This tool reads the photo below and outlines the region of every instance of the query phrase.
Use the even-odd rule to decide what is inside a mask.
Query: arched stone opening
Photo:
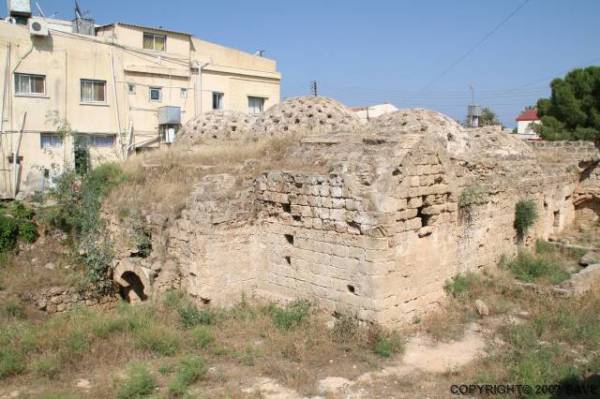
[[[131,271],[126,271],[121,275],[120,290],[120,294],[122,298],[126,301],[131,303],[142,302],[147,300],[147,296],[144,291],[145,287],[141,279],[138,275]],[[122,284],[124,283],[128,285]]]
[[[578,227],[582,229],[587,229],[599,225],[600,221],[600,198],[591,197],[583,200],[575,204],[575,222]]]

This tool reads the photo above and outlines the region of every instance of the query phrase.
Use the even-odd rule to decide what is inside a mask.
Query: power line
[[[505,18],[490,31],[480,40],[456,60],[452,63],[438,75],[423,87],[420,91],[426,90],[443,77],[478,48],[485,42],[497,31],[505,24],[525,6],[530,0],[525,0],[516,8]]]

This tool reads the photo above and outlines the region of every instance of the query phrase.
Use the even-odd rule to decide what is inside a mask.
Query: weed
[[[4,314],[9,317],[17,319],[25,319],[26,315],[25,316],[25,311],[23,306],[16,302],[11,300],[7,302],[4,306]]]
[[[4,347],[0,349],[0,380],[12,376],[20,374],[25,371],[26,366],[25,360],[23,354],[19,352],[12,348]]]
[[[404,350],[404,341],[397,332],[392,332],[388,333],[378,332],[375,339],[374,338],[373,350],[376,354],[382,357],[387,358],[391,357],[392,355],[402,353]]]
[[[515,220],[514,225],[521,240],[525,235],[528,229],[534,224],[538,217],[537,207],[533,200],[521,200],[516,204],[515,213]]]
[[[175,290],[168,290],[164,296],[163,302],[165,306],[169,309],[174,310],[180,308],[182,303],[184,299],[184,295],[181,291]]]
[[[459,207],[467,207],[473,205],[481,205],[486,203],[488,199],[488,191],[485,187],[478,185],[472,185],[465,188],[460,195],[459,200]]]
[[[215,341],[214,335],[211,330],[204,326],[197,326],[192,329],[190,333],[193,339],[193,343],[195,347],[204,349],[206,348]]]
[[[298,326],[307,318],[311,306],[309,302],[305,300],[297,300],[287,305],[284,309],[275,306],[271,307],[270,311],[272,320],[276,327],[283,330],[287,330]]]
[[[331,332],[332,338],[334,342],[345,344],[349,343],[357,337],[359,330],[359,323],[357,317],[348,315],[340,314],[335,320],[333,328]]]
[[[59,359],[56,357],[45,357],[37,362],[33,367],[36,374],[50,379],[55,378],[59,374],[61,367]]]
[[[156,325],[136,331],[134,334],[136,346],[141,349],[149,351],[162,356],[171,356],[175,354],[179,351],[181,342],[179,336],[172,330],[164,326]]]
[[[569,278],[569,273],[561,269],[560,265],[556,262],[542,257],[537,257],[526,251],[520,251],[518,255],[506,264],[508,268],[515,276],[518,279],[525,282],[533,282],[541,280],[547,281],[553,284],[557,284]]]
[[[195,356],[184,359],[177,368],[175,376],[173,380],[169,385],[169,393],[174,396],[179,397],[185,395],[189,386],[190,386],[205,376],[206,372],[206,368],[204,360],[200,357]]]
[[[175,370],[175,366],[172,364],[164,364],[160,366],[159,365],[158,372],[162,375],[167,375],[172,374]]]
[[[189,328],[193,327],[197,325],[209,325],[214,323],[215,317],[214,313],[209,310],[199,310],[195,305],[189,304],[178,310],[179,318],[181,325],[185,328]]]
[[[458,297],[467,295],[469,290],[475,285],[480,282],[479,277],[477,274],[470,272],[469,273],[456,275],[446,282],[444,288],[446,292],[454,297]]]
[[[153,393],[157,385],[156,384],[154,379],[148,369],[142,365],[134,365],[130,369],[124,382],[123,381],[117,394],[117,399],[134,399],[146,397]]]
[[[236,353],[236,356],[240,363],[246,366],[254,366],[256,362],[256,358],[261,356],[261,352],[250,345],[246,345],[243,351]]]
[[[13,250],[16,246],[19,229],[17,220],[13,218],[8,216],[0,215],[0,252],[7,252]]]

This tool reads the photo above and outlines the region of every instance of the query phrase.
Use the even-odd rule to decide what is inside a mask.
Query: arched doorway
[[[144,292],[145,287],[142,281],[138,275],[131,271],[125,271],[121,276],[121,280],[127,283],[127,285],[120,284],[120,294],[122,298],[126,301],[131,303],[142,302],[147,300],[147,296]]]

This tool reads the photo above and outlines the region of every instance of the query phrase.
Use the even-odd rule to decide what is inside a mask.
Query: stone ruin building
[[[591,143],[526,143],[493,127],[467,130],[445,115],[422,109],[399,110],[361,125],[342,105],[330,99],[307,97],[288,100],[266,112],[252,126],[239,115],[230,115],[237,120],[235,134],[230,129],[233,123],[220,113],[220,127],[198,128],[216,120],[214,115],[202,116],[185,129],[181,141],[193,143],[195,139],[184,136],[203,136],[219,130],[213,137],[228,140],[237,134],[274,136],[296,135],[298,140],[285,151],[291,167],[264,171],[241,186],[233,174],[208,175],[195,186],[179,219],[171,220],[147,218],[152,235],[153,254],[147,258],[133,257],[131,248],[118,247],[114,271],[115,281],[145,299],[172,287],[180,287],[201,305],[231,305],[244,296],[285,302],[300,298],[310,299],[331,312],[356,314],[360,319],[392,326],[411,321],[438,305],[444,299],[444,283],[458,273],[496,267],[502,256],[516,253],[518,237],[514,225],[515,204],[523,198],[534,200],[540,216],[524,241],[529,242],[556,234],[573,222],[578,213],[598,215],[600,187],[599,150]],[[128,229],[114,222],[113,230]]]

